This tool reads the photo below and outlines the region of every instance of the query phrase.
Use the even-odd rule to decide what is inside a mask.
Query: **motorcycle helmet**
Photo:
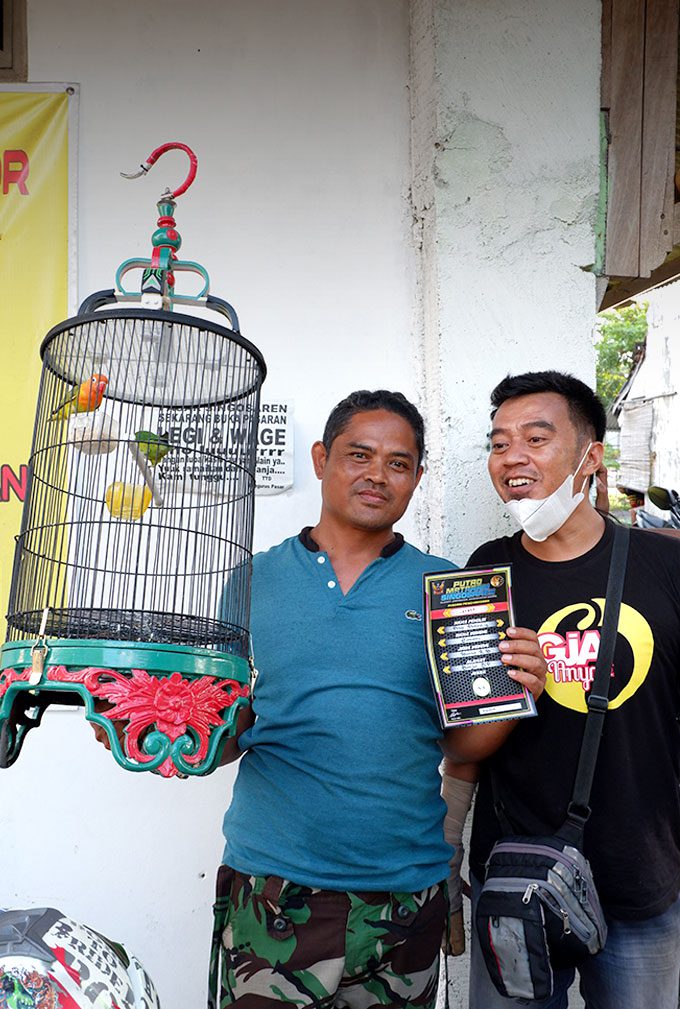
[[[0,1009],[160,1009],[160,1003],[152,981],[138,960],[120,945],[52,908],[0,911]]]

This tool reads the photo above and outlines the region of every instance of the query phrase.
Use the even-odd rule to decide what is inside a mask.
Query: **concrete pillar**
[[[509,528],[488,482],[485,467],[489,391],[505,374],[549,368],[571,371],[587,381],[594,381],[594,355],[591,336],[595,310],[595,281],[588,269],[594,258],[594,217],[598,188],[600,2],[588,0],[412,0],[411,17],[412,203],[415,239],[419,252],[418,321],[424,409],[428,428],[430,477],[428,498],[420,502],[420,534],[430,548],[462,562],[477,544]]]

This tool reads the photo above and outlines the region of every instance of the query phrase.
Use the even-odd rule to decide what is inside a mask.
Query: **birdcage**
[[[26,731],[38,724],[48,704],[79,702],[91,722],[103,729],[114,756],[128,770],[155,770],[165,776],[207,773],[215,767],[249,692],[248,619],[259,392],[266,368],[260,352],[240,334],[237,315],[228,303],[209,294],[207,273],[197,263],[178,261],[179,236],[174,222],[174,199],[193,181],[195,158],[187,184],[161,197],[151,260],[127,260],[118,271],[116,290],[96,293],[84,302],[77,316],[54,327],[41,344],[42,369],[21,529],[16,548],[9,603],[7,640],[0,656],[0,763],[6,767],[17,759]],[[199,275],[204,285],[195,297],[174,294],[174,274],[182,269]],[[134,269],[143,270],[141,295],[126,290],[122,281]],[[171,144],[155,151],[145,164],[147,169],[164,150],[185,145]],[[197,316],[176,312],[178,303],[202,312]]]

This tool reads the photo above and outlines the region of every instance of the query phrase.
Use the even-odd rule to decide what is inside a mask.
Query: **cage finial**
[[[177,229],[174,215],[176,198],[185,193],[196,177],[198,160],[191,148],[181,142],[168,142],[155,149],[137,171],[121,174],[124,178],[133,179],[145,174],[162,155],[170,150],[179,149],[188,155],[190,163],[188,175],[180,186],[173,190],[166,187],[157,204],[158,216],[156,229],[151,237],[152,253],[149,260],[127,260],[119,267],[116,277],[117,288],[125,297],[131,294],[122,285],[122,278],[130,269],[142,268],[141,299],[144,307],[155,309],[165,308],[169,310],[178,298],[174,291],[176,269],[198,274],[205,283],[197,298],[205,297],[209,289],[209,278],[204,268],[198,264],[190,261],[178,261],[177,254],[183,241]]]

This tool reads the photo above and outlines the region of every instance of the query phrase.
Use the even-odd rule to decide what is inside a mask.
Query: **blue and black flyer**
[[[498,645],[507,636],[507,628],[513,624],[511,565],[497,567],[458,570],[424,575],[426,649],[433,687],[443,729],[534,715],[536,710],[531,692],[511,679],[502,660]]]

